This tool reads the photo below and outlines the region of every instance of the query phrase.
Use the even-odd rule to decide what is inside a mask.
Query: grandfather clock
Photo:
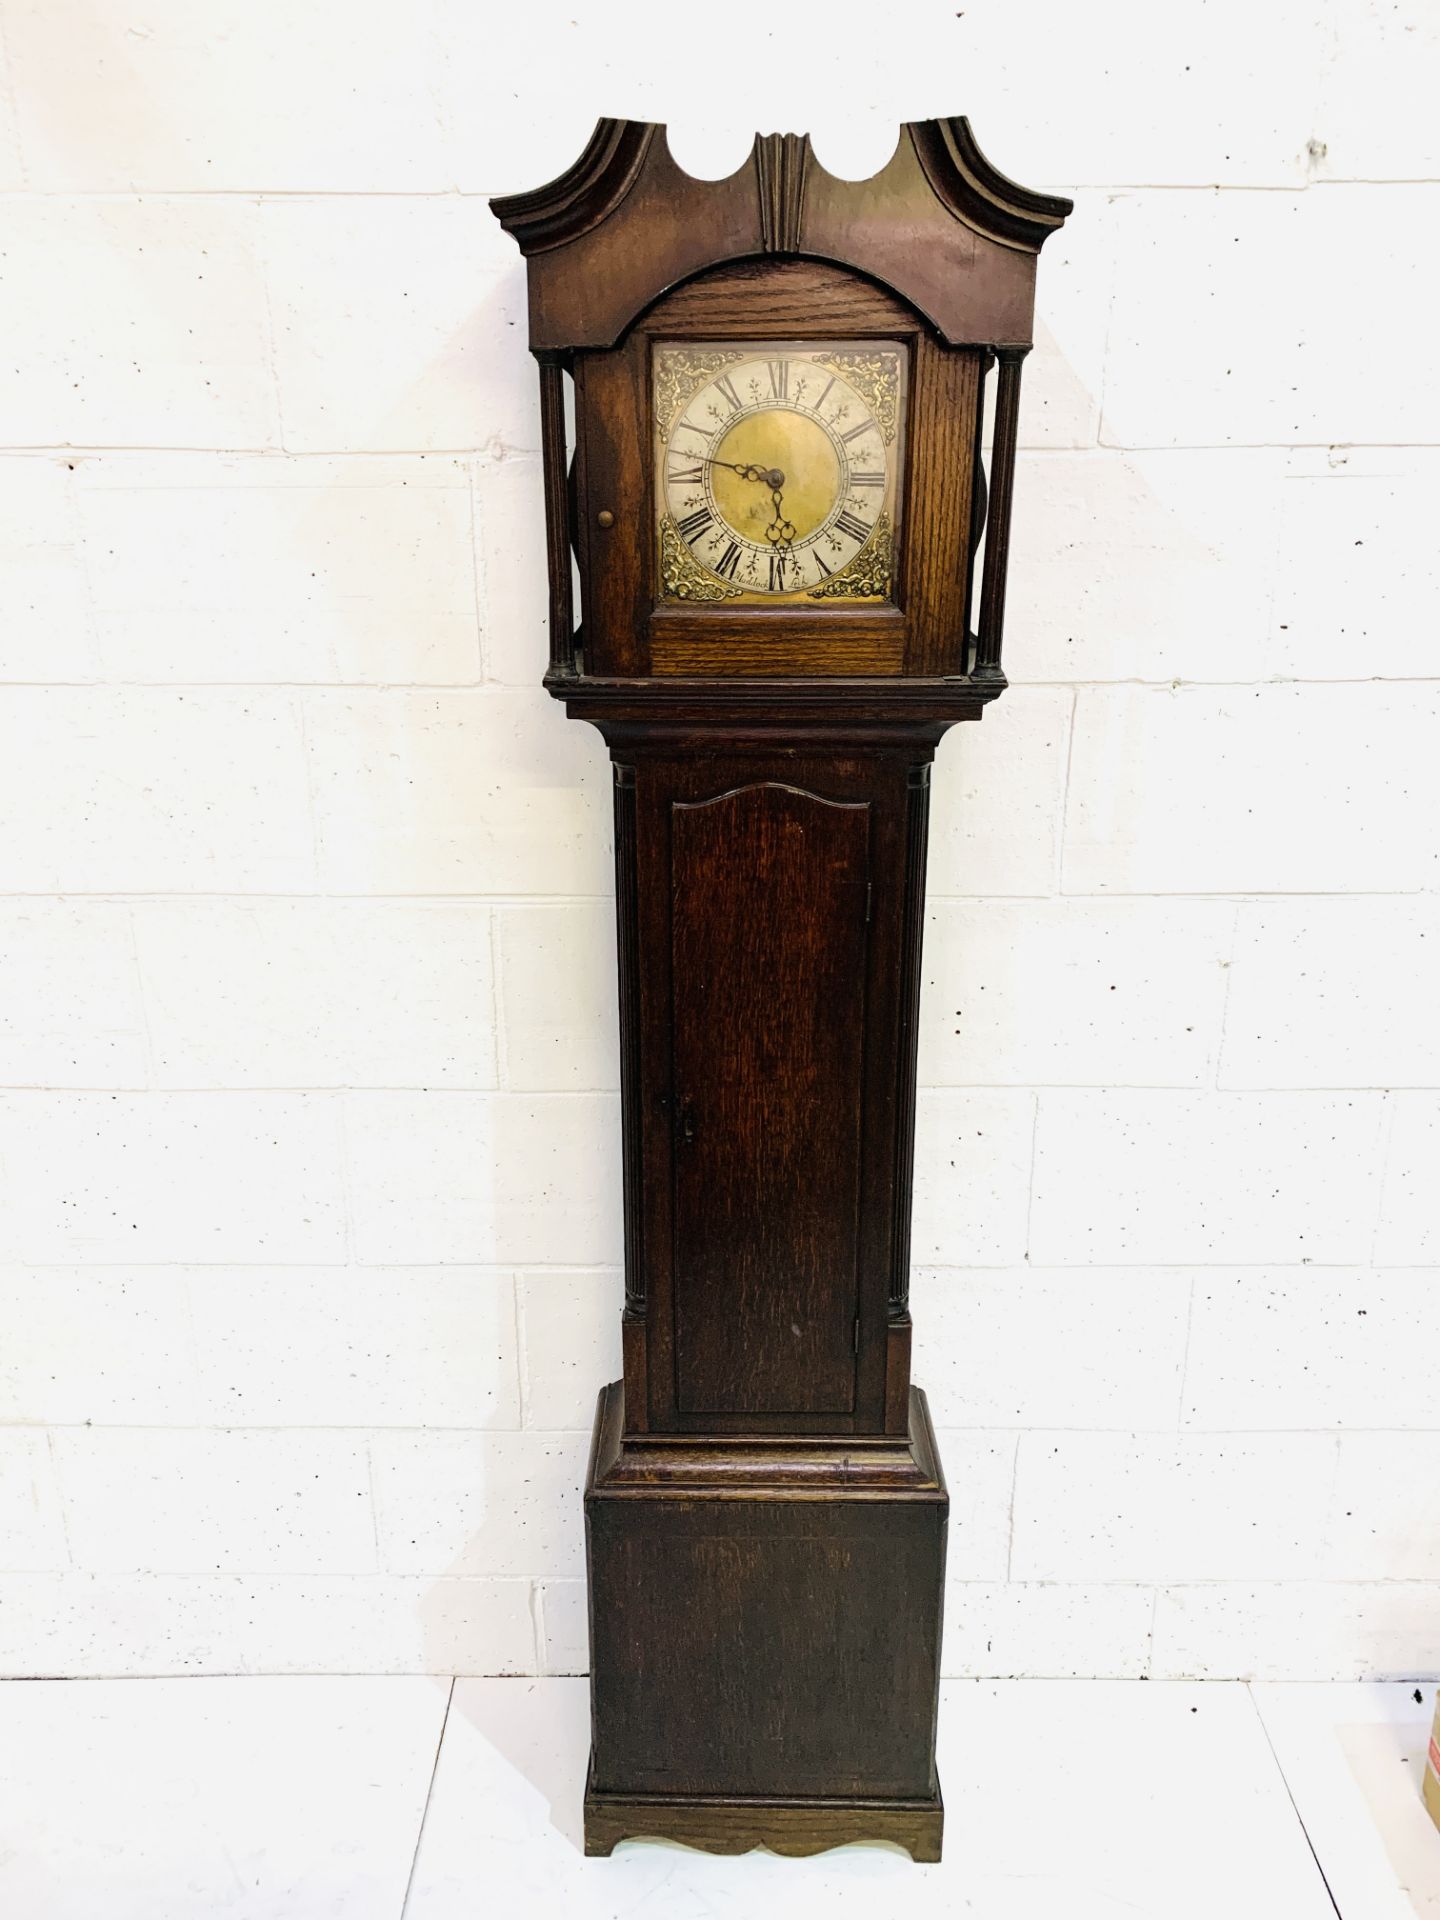
[[[763,136],[730,178],[697,181],[676,166],[660,125],[603,120],[576,165],[549,186],[491,203],[528,260],[531,347],[540,365],[550,604],[549,692],[604,735],[614,766],[625,1240],[623,1379],[601,1390],[586,1488],[592,1711],[586,1852],[648,1834],[728,1853],[762,1844],[789,1854],[875,1837],[938,1860],[944,1816],[934,1760],[947,1496],[923,1394],[910,1384],[909,1237],[928,791],[935,744],[1002,691],[1001,634],[1021,363],[1031,341],[1036,255],[1071,203],[1020,188],[995,171],[962,118],[906,124],[887,167],[866,181],[836,180],[813,159],[807,136]],[[994,375],[993,447],[985,476],[985,386]],[[574,377],[574,452],[565,425],[565,375]]]

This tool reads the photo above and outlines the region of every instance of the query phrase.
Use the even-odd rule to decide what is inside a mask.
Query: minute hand
[[[785,477],[782,471],[775,468],[767,469],[751,464],[734,463],[713,459],[706,459],[701,463],[734,472],[744,479],[760,482],[774,489],[783,488]]]

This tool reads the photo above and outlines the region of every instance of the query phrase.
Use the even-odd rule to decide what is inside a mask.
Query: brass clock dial
[[[890,599],[900,502],[900,458],[906,359],[904,346],[889,342],[803,344],[793,342],[657,345],[652,357],[661,597],[669,601],[882,602]]]

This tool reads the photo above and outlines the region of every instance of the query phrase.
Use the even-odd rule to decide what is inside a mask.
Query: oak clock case
[[[1037,253],[1070,204],[1014,185],[986,160],[963,118],[906,124],[890,163],[870,181],[834,180],[798,135],[765,135],[728,180],[695,181],[674,163],[661,126],[603,120],[575,166],[548,187],[491,203],[527,258],[531,349],[539,360],[550,604],[549,692],[602,734],[613,761],[625,1237],[622,1379],[601,1388],[585,1492],[592,1711],[585,1849],[656,1835],[727,1853],[762,1844],[793,1854],[875,1837],[937,1860],[944,1826],[935,1737],[948,1498],[923,1393],[910,1382],[909,1262],[918,1004],[930,769],[937,741],[1004,691],[1001,648],[1021,364],[1030,344]],[[574,379],[574,446],[565,436],[565,378]]]

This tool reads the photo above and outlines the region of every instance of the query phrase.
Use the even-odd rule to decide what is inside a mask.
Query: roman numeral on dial
[[[718,377],[714,383],[717,389],[724,397],[733,412],[740,410],[742,403],[739,395],[729,375],[723,374]]]
[[[720,560],[714,566],[714,571],[723,577],[733,579],[742,551],[737,543],[731,540]]]
[[[703,469],[701,464],[697,463],[692,465],[671,466],[670,479],[677,484],[701,484]]]
[[[771,554],[769,558],[769,591],[774,592],[784,592],[786,587],[787,556]]]
[[[839,514],[834,524],[836,531],[844,534],[857,541],[863,542],[869,538],[872,528],[846,509]]]
[[[788,399],[789,362],[784,359],[767,363],[772,395],[777,399],[784,400]]]
[[[848,443],[870,430],[872,422],[866,420],[839,436],[843,444]]]
[[[857,487],[863,486],[880,487],[884,486],[886,476],[884,472],[858,471],[852,470],[849,476],[850,484]]]
[[[688,543],[692,543],[708,530],[713,523],[713,516],[709,506],[703,506],[677,522],[677,526],[681,535]]]

